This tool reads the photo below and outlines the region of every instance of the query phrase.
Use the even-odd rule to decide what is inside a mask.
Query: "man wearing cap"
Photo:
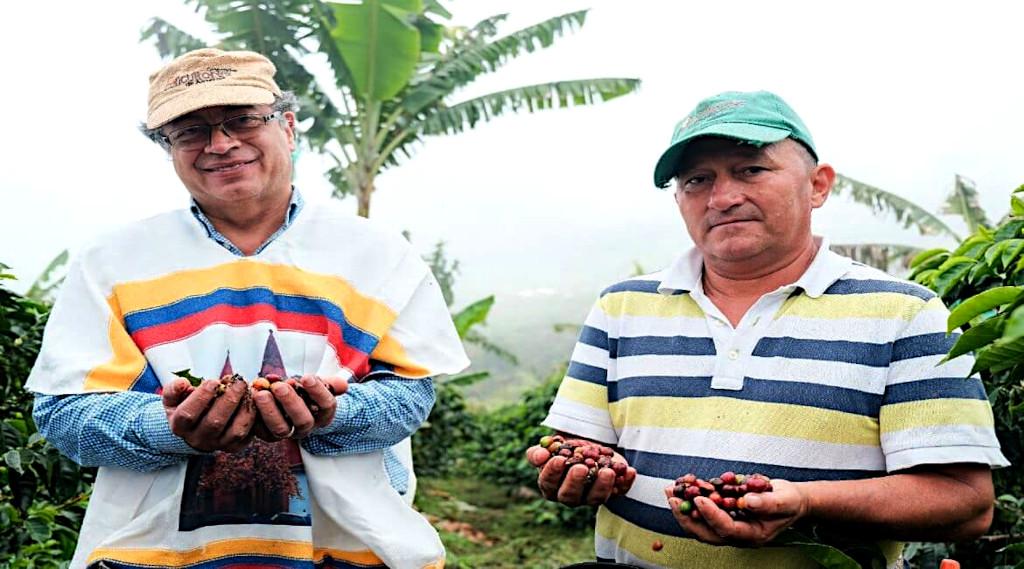
[[[981,381],[969,376],[973,361],[967,356],[940,363],[957,336],[944,334],[948,311],[932,292],[836,254],[810,230],[811,211],[826,202],[835,174],[830,165],[819,163],[811,134],[790,107],[775,94],[727,92],[704,100],[680,123],[655,169],[655,186],[675,186],[675,200],[694,245],[665,270],[615,284],[603,292],[584,324],[569,368],[544,424],[558,431],[616,446],[630,466],[625,493],[609,468],[601,471],[591,487],[584,486],[585,466],[564,467],[565,459],[533,446],[526,455],[539,470],[539,486],[546,497],[571,505],[597,504],[596,556],[646,567],[817,567],[796,548],[769,543],[790,527],[809,525],[874,544],[888,566],[898,566],[903,540],[942,541],[973,539],[988,529],[994,508],[990,468],[1007,465],[994,434],[992,415]],[[683,513],[671,490],[676,478],[690,472],[706,480],[727,472],[771,476],[774,491],[746,497],[749,520],[735,520],[707,498],[696,498],[699,519]]]
[[[82,248],[72,265],[45,332],[42,349],[26,386],[37,395],[34,417],[42,434],[63,452],[85,466],[100,466],[72,567],[298,566],[423,568],[443,566],[444,551],[435,531],[400,495],[411,495],[407,439],[433,406],[432,374],[457,372],[468,363],[433,275],[405,240],[341,211],[337,203],[306,202],[291,184],[296,105],[294,95],[277,88],[273,63],[254,52],[202,49],[182,55],[152,75],[145,133],[169,152],[176,173],[191,196],[191,207],[149,218],[113,232]]]

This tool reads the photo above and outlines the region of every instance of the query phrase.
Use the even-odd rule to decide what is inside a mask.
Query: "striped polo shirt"
[[[967,355],[939,365],[958,335],[946,335],[947,309],[931,291],[835,254],[819,239],[819,250],[803,277],[760,298],[734,328],[702,291],[700,253],[692,249],[664,271],[623,281],[604,290],[585,322],[565,376],[544,425],[618,446],[638,475],[627,495],[614,498],[599,509],[596,528],[596,556],[648,567],[817,567],[816,563],[787,547],[748,549],[707,545],[686,537],[670,512],[662,489],[689,471],[707,479],[727,471],[764,474],[793,481],[863,479],[923,464],[967,462],[1007,466],[994,433],[992,413],[980,380],[969,376],[973,360]],[[883,544],[891,564],[900,556],[901,543]],[[659,552],[650,547],[656,538],[665,544]]]

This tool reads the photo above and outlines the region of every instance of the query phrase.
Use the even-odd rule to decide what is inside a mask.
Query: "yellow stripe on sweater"
[[[609,404],[613,423],[617,429],[646,426],[698,430],[726,431],[811,440],[837,444],[866,445],[875,446],[879,444],[878,420],[870,417],[837,411],[790,404],[747,401],[723,397],[631,397]]]
[[[268,555],[299,560],[312,560],[318,562],[328,555],[335,559],[365,565],[383,565],[383,561],[370,550],[354,551],[346,551],[323,548],[314,549],[311,543],[257,538],[244,538],[215,541],[194,549],[181,551],[153,548],[148,549],[136,548],[99,548],[93,551],[89,557],[89,564],[101,560],[107,560],[140,565],[147,565],[163,567],[182,567],[198,563],[227,557],[245,555]]]
[[[154,279],[117,284],[113,293],[119,301],[122,316],[138,311],[167,305],[190,297],[206,295],[218,289],[242,290],[257,287],[265,287],[277,294],[293,295],[326,300],[341,308],[350,324],[378,337],[383,336],[398,314],[381,302],[358,292],[350,283],[339,277],[310,272],[292,266],[245,260],[239,260],[208,268],[175,272]]]
[[[777,317],[792,316],[813,319],[840,319],[855,318],[890,320],[897,318],[909,322],[925,302],[917,298],[898,293],[880,292],[852,295],[824,295],[817,299],[806,296],[795,297],[779,312]]]
[[[566,376],[560,385],[556,397],[561,398],[602,410],[607,410],[609,405],[607,394],[607,389],[603,386]]]
[[[888,433],[922,427],[949,425],[968,425],[993,428],[994,422],[992,411],[987,401],[975,399],[930,399],[885,405],[881,407],[879,417],[882,433]]]
[[[627,291],[607,294],[600,299],[599,304],[601,310],[611,317],[626,316],[681,317],[704,318],[704,313],[689,295],[667,295]]]
[[[116,298],[112,297],[107,299],[112,315],[108,321],[108,338],[112,356],[108,361],[90,370],[86,375],[84,382],[84,391],[124,391],[129,390],[136,379],[142,374],[146,367],[147,360],[124,328],[120,315],[120,307]]]

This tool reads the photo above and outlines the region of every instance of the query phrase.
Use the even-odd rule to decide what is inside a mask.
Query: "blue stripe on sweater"
[[[949,378],[936,378],[896,384],[888,386],[882,403],[883,405],[935,399],[963,399],[988,400],[982,382],[976,378],[965,378],[951,377]]]
[[[959,333],[949,334],[940,332],[901,338],[893,343],[892,356],[892,362],[925,356],[946,355],[959,338]]]
[[[847,388],[792,381],[777,381],[746,377],[741,390],[724,390],[711,388],[711,377],[671,376],[636,376],[609,382],[608,402],[615,402],[631,397],[687,397],[691,398],[716,397],[758,402],[799,405],[877,418],[882,399],[882,395]]]
[[[766,357],[780,357],[798,359],[841,362],[876,367],[885,367],[889,366],[892,347],[890,343],[877,344],[873,343],[836,340],[816,340],[787,337],[765,337],[759,341],[753,352],[753,356]]]
[[[912,296],[926,301],[936,297],[933,292],[921,286],[905,282],[882,280],[873,280],[843,279],[837,281],[825,290],[825,294],[845,295],[854,294],[864,294],[888,292]]]
[[[614,356],[621,357],[650,355],[694,356],[715,355],[716,351],[713,339],[709,337],[665,336],[639,336],[635,337],[619,337]]]
[[[601,368],[580,363],[575,361],[571,361],[568,368],[566,375],[579,380],[604,386],[607,381],[607,370]]]

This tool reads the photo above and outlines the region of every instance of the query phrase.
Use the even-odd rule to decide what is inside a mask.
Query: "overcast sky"
[[[526,55],[473,86],[463,96],[549,80],[605,76],[642,78],[641,92],[601,105],[501,118],[460,136],[428,139],[411,160],[379,177],[371,217],[409,232],[423,251],[442,238],[463,266],[458,296],[464,302],[486,293],[527,294],[548,290],[596,292],[605,284],[631,272],[634,260],[652,271],[667,263],[689,243],[669,194],[653,189],[652,166],[667,145],[674,124],[703,97],[725,90],[769,89],[780,94],[798,111],[815,137],[820,156],[841,172],[936,210],[958,173],[975,180],[991,218],[1005,213],[1009,191],[1024,182],[1019,26],[1023,10],[1020,2],[748,2],[460,0],[447,3],[460,25],[497,13],[510,11],[508,31],[578,7],[592,7],[585,26],[544,52]],[[0,52],[4,65],[0,185],[0,261],[13,266],[25,286],[56,253],[110,227],[187,204],[187,197],[163,152],[135,130],[146,111],[147,75],[161,64],[152,45],[137,42],[147,18],[158,14],[199,35],[205,24],[178,0],[114,2],[9,2],[0,21]],[[816,214],[815,229],[837,242],[894,241],[930,244],[847,201],[834,199]],[[317,157],[307,152],[299,156],[297,183],[309,199],[326,199],[330,192]]]

